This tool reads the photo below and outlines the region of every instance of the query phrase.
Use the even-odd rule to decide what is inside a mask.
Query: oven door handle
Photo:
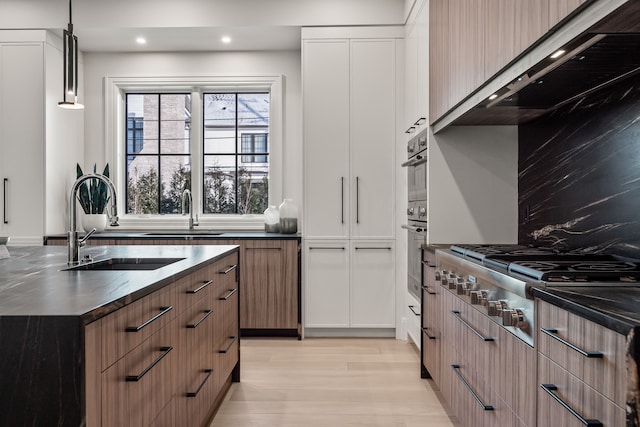
[[[428,161],[428,157],[420,155],[416,155],[415,157],[410,160],[401,164],[402,167],[411,167],[419,165]]]
[[[405,224],[402,224],[400,228],[419,233],[425,232],[426,231],[426,227],[418,227]]]

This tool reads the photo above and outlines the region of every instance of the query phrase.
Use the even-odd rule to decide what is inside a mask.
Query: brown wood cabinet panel
[[[585,0],[551,0],[549,3],[549,26],[552,27],[558,23],[565,18],[579,7],[587,1]]]
[[[558,388],[554,392],[557,396],[582,417],[586,419],[595,419],[601,421],[604,426],[625,426],[625,410],[615,404],[562,368],[544,355],[538,354],[538,376],[540,384],[551,384]],[[585,425],[572,414],[551,397],[542,387],[538,387],[538,425],[545,426],[556,425],[570,427],[576,427]]]
[[[447,106],[448,92],[450,86],[449,63],[450,60],[448,35],[449,13],[449,2],[446,0],[430,0],[429,5],[430,8],[429,15],[429,120],[431,124],[448,110]]]
[[[538,351],[552,360],[619,405],[624,407],[626,400],[626,384],[625,337],[615,332],[546,302],[537,299],[538,321],[539,328],[537,335]],[[603,357],[587,357],[546,333],[542,333],[542,329],[558,331],[553,335],[584,351],[601,353]]]
[[[555,4],[556,0],[514,0],[515,12],[515,45],[516,55],[521,53],[546,33],[551,28],[549,7],[551,3]]]
[[[175,290],[169,286],[158,291],[120,309],[102,319],[102,368],[106,369],[119,359],[169,323],[174,318],[176,313],[173,309],[175,305]],[[139,328],[136,332],[133,328]]]
[[[243,263],[242,278],[243,287],[241,294],[241,328],[298,329],[298,245],[297,241],[254,240],[241,242]]]
[[[177,357],[175,350],[175,329],[168,324],[108,369],[102,376],[102,426],[148,426],[171,400],[173,393],[172,365]],[[138,381],[128,381],[127,377],[138,377]]]

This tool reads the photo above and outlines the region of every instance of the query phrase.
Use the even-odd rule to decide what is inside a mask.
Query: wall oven
[[[408,143],[408,160],[401,165],[407,168],[408,188],[407,213],[407,222],[401,226],[408,231],[408,278],[407,287],[409,292],[419,301],[421,297],[422,257],[422,248],[427,242],[427,184],[428,180],[427,169],[427,134],[425,130],[413,138]]]

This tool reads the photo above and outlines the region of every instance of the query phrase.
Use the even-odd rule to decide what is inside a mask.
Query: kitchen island
[[[32,425],[119,425],[200,425],[209,419],[232,381],[239,381],[239,249],[232,245],[211,246],[140,246],[94,247],[82,249],[81,255],[89,255],[96,261],[109,258],[130,260],[173,261],[166,266],[150,265],[136,268],[155,268],[150,270],[130,270],[128,265],[116,270],[67,270],[67,250],[61,247],[9,247],[11,257],[0,261],[0,401],[1,425],[13,426]]]

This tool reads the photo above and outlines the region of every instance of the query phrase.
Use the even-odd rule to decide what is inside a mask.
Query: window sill
[[[119,227],[108,227],[109,230],[114,231],[126,229],[127,231],[152,230],[169,230],[184,229],[188,228],[189,216],[177,215],[125,215],[119,218]],[[264,231],[264,215],[231,215],[212,218],[206,216],[198,218],[198,226],[195,228],[221,231],[236,231],[249,232]]]

